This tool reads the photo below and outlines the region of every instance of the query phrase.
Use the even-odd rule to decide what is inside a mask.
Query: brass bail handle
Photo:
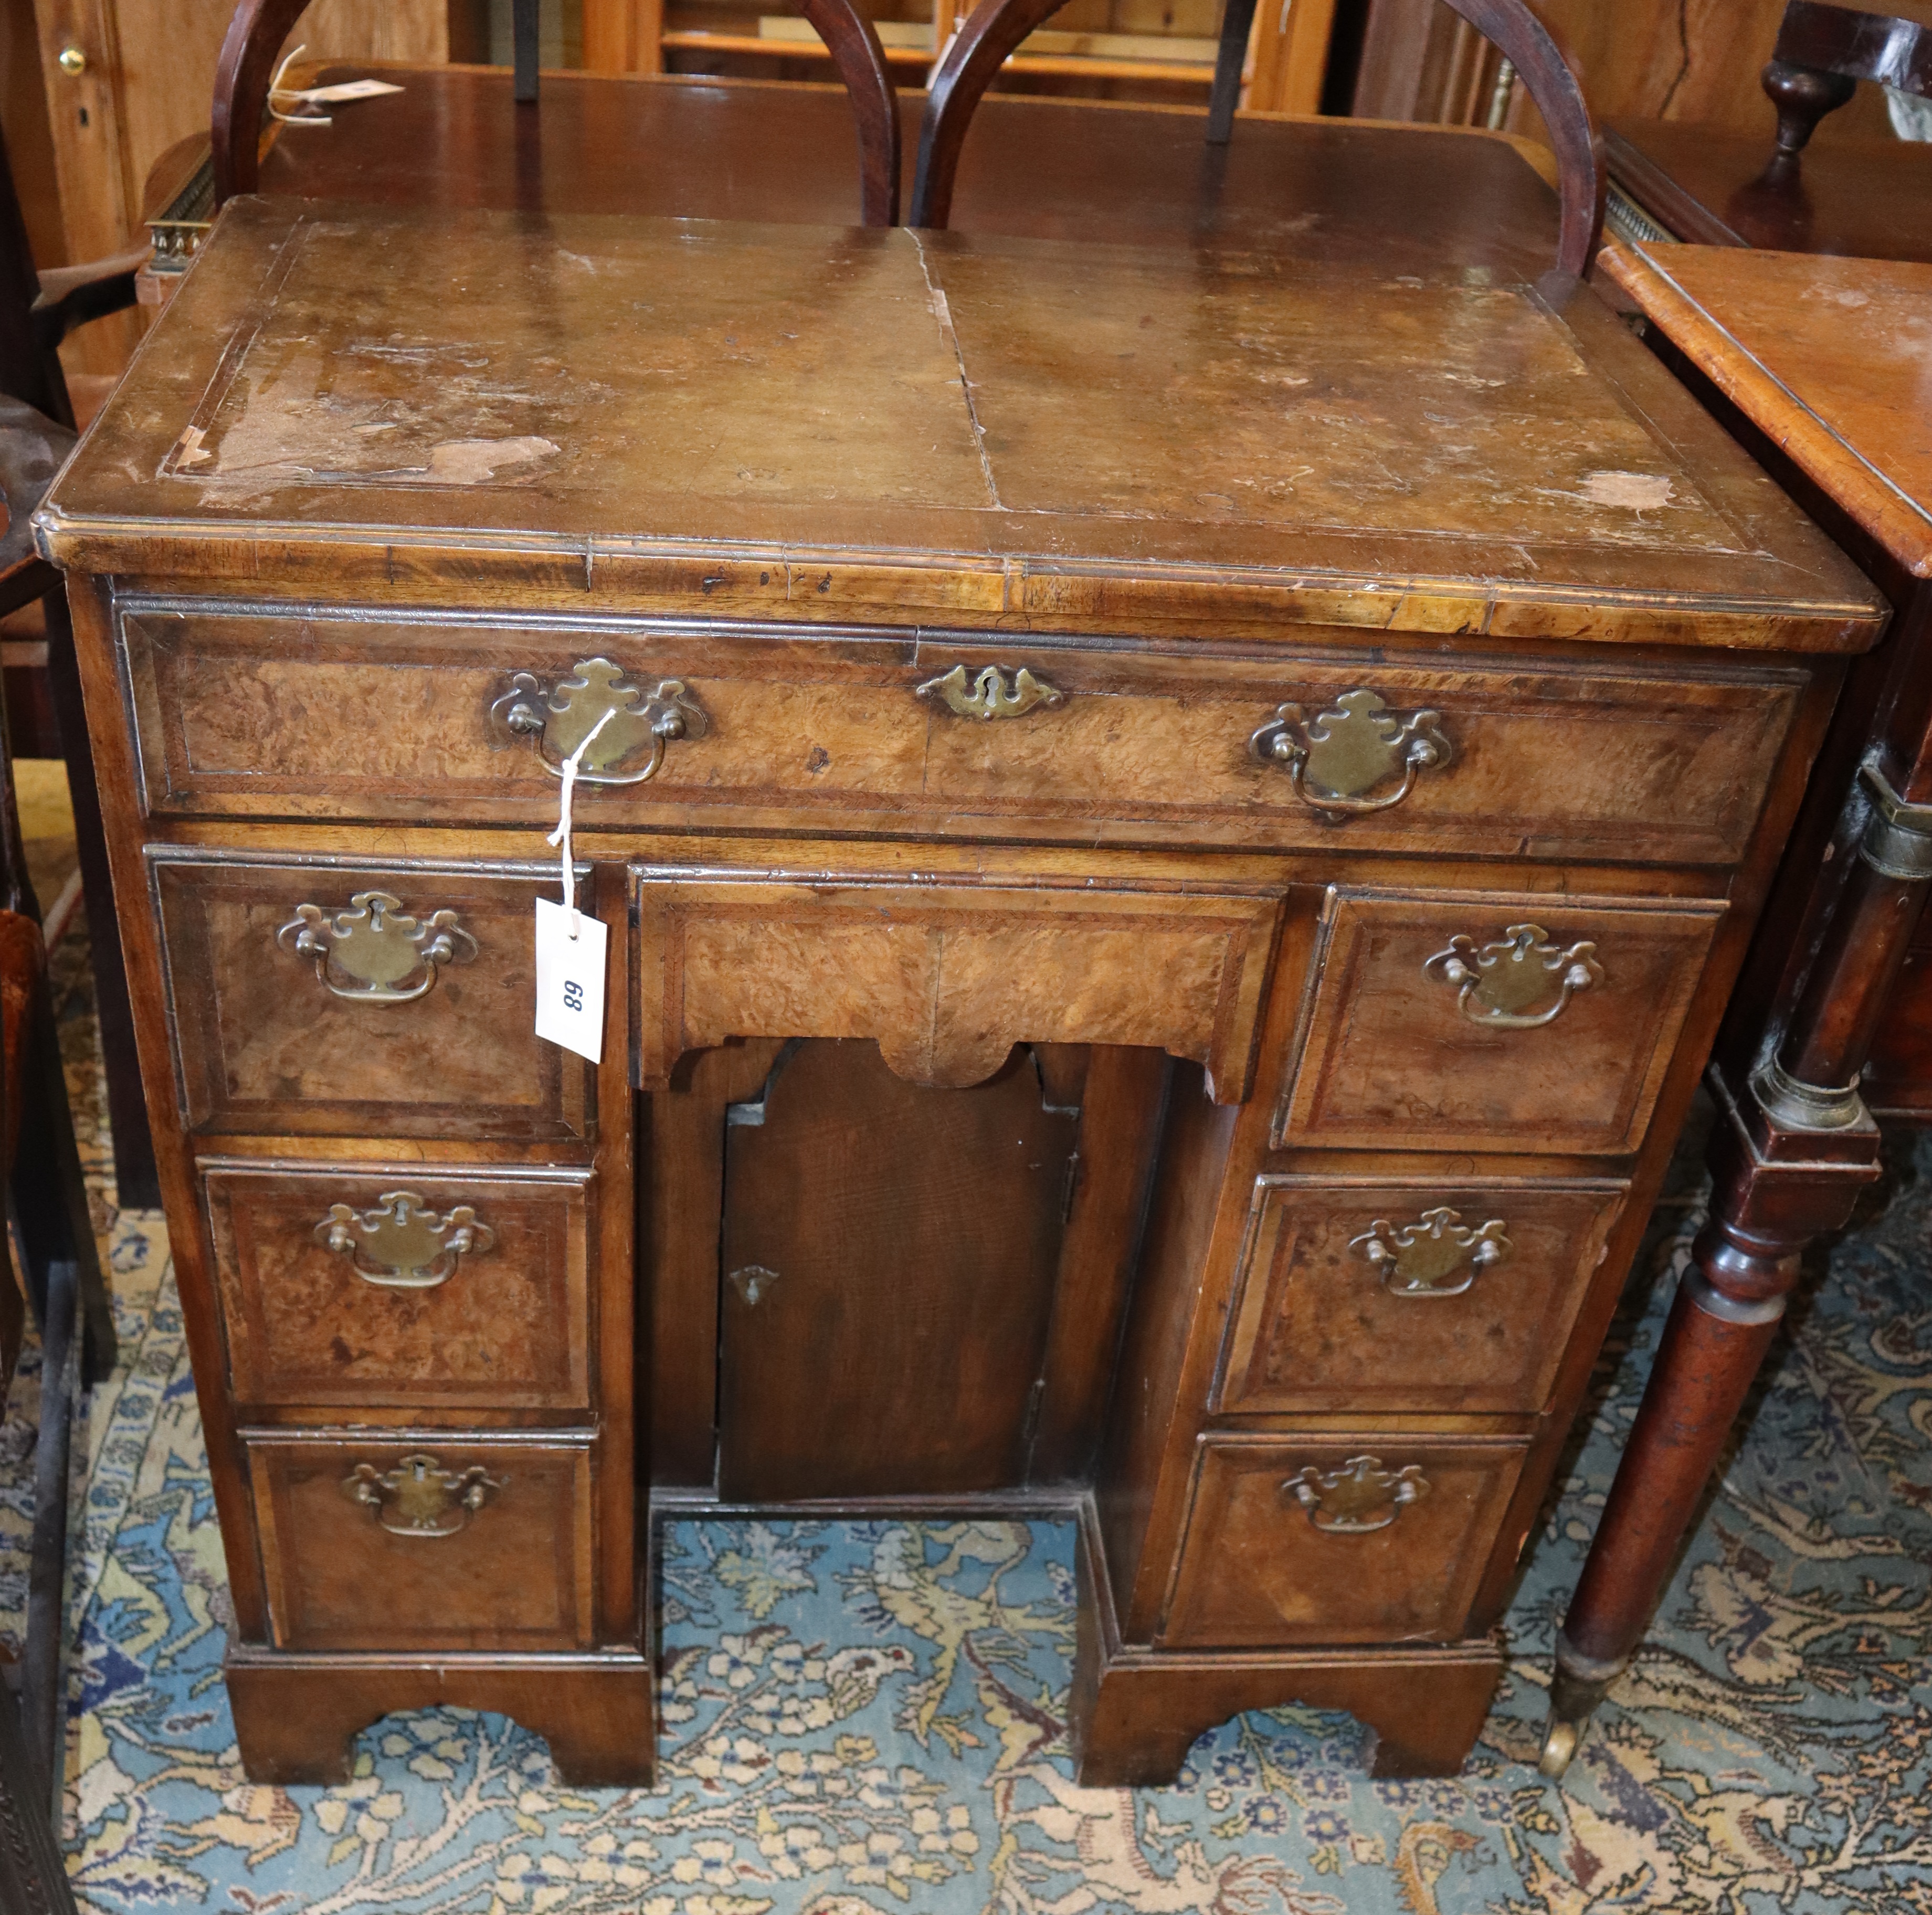
[[[316,978],[332,995],[360,1002],[401,1003],[422,998],[434,987],[442,965],[467,963],[478,955],[476,940],[460,925],[457,913],[446,908],[421,919],[405,911],[400,899],[384,892],[370,890],[352,895],[348,909],[332,912],[314,903],[302,903],[276,934],[280,948],[312,960]]]
[[[1394,1472],[1384,1469],[1378,1457],[1363,1455],[1348,1460],[1337,1470],[1325,1471],[1310,1464],[1281,1485],[1283,1496],[1292,1496],[1306,1511],[1313,1527],[1330,1535],[1364,1535],[1386,1529],[1394,1523],[1402,1509],[1426,1496],[1431,1488],[1419,1465],[1410,1464]]]
[[[1457,1008],[1464,1018],[1481,1026],[1505,1029],[1525,1029],[1550,1026],[1562,1016],[1576,994],[1602,986],[1606,976],[1592,941],[1580,941],[1562,949],[1552,943],[1540,925],[1528,923],[1507,927],[1502,939],[1479,946],[1466,934],[1453,937],[1448,948],[1424,961],[1424,972],[1457,988]]]
[[[1341,695],[1334,706],[1308,718],[1299,704],[1284,703],[1250,739],[1250,754],[1261,763],[1286,766],[1294,796],[1314,811],[1336,820],[1391,809],[1408,799],[1423,772],[1447,766],[1456,755],[1436,711],[1424,708],[1404,715],[1392,711],[1378,694],[1360,687]],[[1378,796],[1370,795],[1399,775],[1398,788]]]
[[[494,1496],[504,1490],[508,1479],[494,1479],[482,1465],[447,1469],[434,1454],[417,1453],[406,1457],[386,1472],[369,1463],[358,1464],[338,1485],[345,1498],[369,1510],[376,1522],[388,1534],[409,1539],[442,1539],[459,1534]]]
[[[664,678],[648,690],[610,659],[598,656],[581,661],[550,688],[530,671],[514,673],[508,689],[492,702],[487,715],[496,749],[525,739],[535,741],[540,763],[551,775],[562,778],[567,763],[577,761],[577,781],[590,785],[628,785],[646,783],[657,775],[671,742],[700,739],[708,734],[710,721],[695,695],[681,679]]]
[[[332,1252],[347,1258],[356,1275],[373,1287],[400,1290],[422,1290],[440,1287],[454,1274],[461,1256],[486,1253],[494,1243],[494,1233],[468,1205],[459,1205],[440,1216],[414,1191],[400,1191],[383,1194],[375,1208],[360,1213],[347,1203],[335,1203],[312,1231],[313,1239]]]

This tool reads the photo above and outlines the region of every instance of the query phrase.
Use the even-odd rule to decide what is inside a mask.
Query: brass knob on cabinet
[[[79,77],[87,70],[88,62],[85,51],[76,45],[70,44],[62,49],[57,57],[57,63],[62,72],[70,77]]]

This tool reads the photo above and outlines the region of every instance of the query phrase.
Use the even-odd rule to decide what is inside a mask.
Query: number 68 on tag
[[[541,898],[536,901],[536,1033],[596,1062],[601,1062],[608,930],[600,919]],[[571,936],[574,918],[578,934]]]

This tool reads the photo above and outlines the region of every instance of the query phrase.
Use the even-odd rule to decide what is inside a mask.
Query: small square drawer
[[[543,1650],[582,1647],[592,1640],[592,1530],[590,1438],[526,1440],[436,1431],[416,1440],[370,1441],[345,1432],[272,1437],[257,1431],[246,1439],[274,1639],[280,1648],[320,1650]]]
[[[1388,1434],[1202,1439],[1186,1532],[1160,1638],[1166,1645],[1229,1647],[1459,1640],[1522,1467],[1526,1442]]]
[[[1324,1411],[1396,1414],[1540,1411],[1546,1401],[1578,1309],[1622,1206],[1623,1185],[1613,1182],[1346,1182],[1318,1177],[1267,1175],[1257,1180],[1223,1371],[1214,1407],[1226,1414]]]
[[[428,1406],[508,1410],[582,1410],[589,1405],[589,1171],[535,1175],[498,1168],[485,1176],[424,1174],[422,1167],[375,1171],[352,1164],[302,1170],[204,1164],[204,1188],[236,1399],[242,1406]]]
[[[1450,1152],[1628,1154],[1640,1147],[1725,907],[1722,903],[1480,894],[1418,896],[1335,889],[1327,901],[1293,1079],[1276,1116],[1275,1145]]]
[[[535,1035],[534,910],[538,895],[556,895],[556,870],[401,863],[380,868],[320,859],[285,863],[153,850],[148,857],[176,1035],[179,1086],[188,1128],[199,1134],[363,1135],[479,1139],[583,1139],[592,1133],[595,1068]]]

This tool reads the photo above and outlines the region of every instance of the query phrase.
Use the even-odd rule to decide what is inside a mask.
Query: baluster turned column
[[[1588,1719],[1630,1661],[1660,1596],[1676,1554],[1754,1375],[1777,1331],[1808,1243],[1847,1221],[1860,1189],[1879,1176],[1878,1134],[1856,1087],[1932,881],[1932,806],[1900,799],[1880,770],[1874,752],[1848,803],[1865,814],[1856,856],[1782,1042],[1735,1095],[1718,1067],[1710,1074],[1721,1113],[1709,1155],[1714,1182],[1709,1221],[1693,1245],[1693,1263],[1679,1288],[1642,1404],[1559,1638],[1540,1767],[1549,1776],[1564,1773]]]

